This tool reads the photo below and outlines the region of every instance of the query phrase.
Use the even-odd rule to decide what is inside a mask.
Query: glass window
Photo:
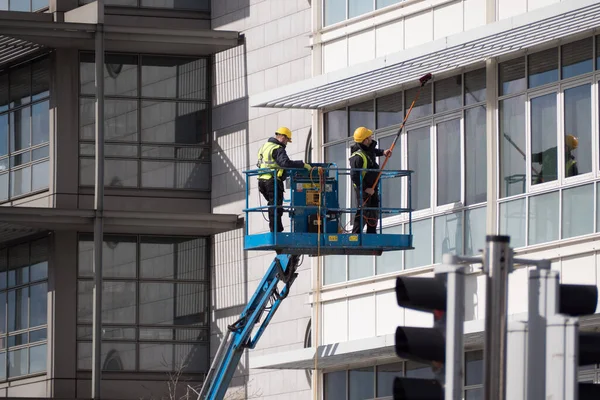
[[[470,105],[481,102],[486,101],[486,72],[485,68],[473,71],[472,71],[465,74],[465,105]]]
[[[532,184],[538,184],[557,180],[558,149],[557,144],[557,126],[556,93],[545,95],[531,99],[531,156]]]
[[[348,400],[369,400],[373,398],[375,393],[374,383],[375,384],[374,367],[371,367],[349,370],[348,374],[349,386],[349,393]]]
[[[435,112],[440,113],[446,111],[453,110],[462,106],[462,75],[457,75],[434,83],[435,103]]]
[[[463,213],[461,212],[439,216],[434,218],[434,232],[435,236],[434,247],[434,263],[441,263],[443,255],[446,254],[463,255]]]
[[[402,1],[403,0],[376,0],[376,5],[377,9],[378,9],[391,5],[396,4]]]
[[[547,242],[559,239],[559,232],[558,228],[559,224],[559,192],[551,192],[553,193],[530,197],[529,202],[528,225],[529,225],[528,244],[533,245]]]
[[[351,280],[359,279],[371,276],[373,276],[373,256],[353,256],[348,258],[348,279]]]
[[[348,0],[348,17],[351,18],[373,11],[373,1],[357,0]]]
[[[588,84],[564,90],[564,107],[565,159],[565,166],[564,175],[568,177],[592,172],[592,117],[591,94],[591,85]],[[571,147],[571,141],[572,137],[576,137],[579,145],[575,148]]]
[[[206,100],[208,95],[206,85],[207,79],[206,75],[207,71],[206,59],[197,59],[170,57],[142,56],[141,79],[141,84],[142,96],[156,98],[168,98],[193,99]]]
[[[593,36],[585,39],[564,45],[561,50],[562,79],[566,79],[575,76],[593,71]]]
[[[377,366],[377,390],[376,397],[381,398],[379,397],[393,396],[393,382],[396,377],[402,377],[404,372],[403,363],[396,363],[390,364]]]
[[[465,211],[465,236],[464,240],[465,244],[465,249],[464,254],[467,256],[471,256],[481,253],[479,252],[485,248],[486,225],[487,213],[486,215],[487,207],[482,207]]]
[[[324,26],[331,25],[342,21],[346,19],[346,0],[324,0]]]
[[[483,351],[471,351],[465,353],[465,386],[470,386],[483,384]]]
[[[512,201],[501,203],[499,212],[500,216],[500,234],[511,236],[511,245],[513,248],[524,247],[526,244],[525,228],[526,218],[526,203],[525,199],[520,199]]]
[[[324,374],[324,400],[346,400],[347,384],[347,375],[346,371],[338,371]]]
[[[350,129],[350,135],[353,135],[355,129],[362,126],[367,128],[373,130],[375,125],[374,102],[370,100],[370,101],[365,102],[349,107]]]
[[[163,8],[184,10],[205,11],[210,10],[210,0],[178,0],[174,2],[170,1],[160,0],[140,0],[140,7],[159,8]],[[127,0],[130,1],[134,0]]]
[[[461,146],[460,119],[455,119],[437,124],[437,205],[456,203],[461,201]]]
[[[206,238],[139,237],[106,235],[104,242],[105,259],[104,257],[103,308],[102,319],[104,324],[103,343],[103,369],[114,371],[154,371],[158,370],[173,371],[185,368],[186,372],[202,373],[207,371],[209,358],[208,349],[208,299],[207,266],[208,258]],[[92,236],[82,234],[79,241],[78,268],[79,274],[77,312],[78,332],[78,370],[91,369],[91,339],[93,271]],[[141,341],[153,340],[152,344],[135,343]]]
[[[428,219],[412,223],[413,243],[414,250],[406,251],[405,254],[405,268],[407,269],[424,266],[431,265],[432,234],[431,219]],[[408,231],[408,224],[406,228]]]
[[[408,169],[414,171],[411,180],[411,202],[412,209],[416,210],[425,209],[430,207],[431,187],[431,171],[430,130],[429,126],[408,131]]]
[[[500,115],[499,120],[501,140],[500,141],[500,152],[501,172],[500,181],[501,197],[505,197],[520,194],[525,192],[526,183],[525,158],[526,151],[525,142],[525,95],[524,95],[500,101],[499,107]]]
[[[408,361],[406,364],[406,377],[412,378],[427,379],[433,379],[434,375],[431,366],[412,361]]]
[[[336,163],[337,168],[344,169],[350,168],[346,148],[346,143],[341,143],[333,146],[329,146],[325,148],[325,161],[329,163]],[[338,192],[340,208],[346,208],[348,207],[346,195],[349,189],[349,171],[340,171],[338,186]],[[347,214],[341,217],[345,224],[354,217]],[[349,195],[354,196],[354,190]]]
[[[432,96],[431,89],[426,85],[421,91],[420,95],[412,109],[411,113],[407,121],[408,122],[427,116],[432,115]],[[416,97],[417,91],[420,89],[417,87],[405,91],[405,101],[404,105],[405,113],[407,113]]]
[[[499,95],[502,96],[517,93],[526,90],[525,69],[525,57],[521,57],[516,59],[510,60],[499,64],[498,69],[499,81]]]
[[[594,214],[594,184],[580,186],[562,191],[563,198],[562,207],[562,238],[568,238],[593,233],[594,227],[593,225],[594,221],[590,216]]]
[[[346,256],[342,255],[332,255],[324,257],[323,272],[323,284],[326,285],[338,283],[346,281]]]
[[[402,251],[384,251],[380,256],[376,257],[376,274],[384,274],[393,272],[397,272],[402,270],[402,262],[403,258],[402,255]],[[383,234],[403,234],[403,225],[395,225],[397,226],[383,228]]]
[[[400,124],[403,120],[403,99],[402,92],[398,92],[387,96],[381,97],[376,99],[377,119],[377,129],[388,127],[393,125]]]
[[[486,128],[486,109],[485,105],[465,110],[465,176],[466,194],[465,199],[467,205],[481,203],[487,201],[487,146],[486,139],[487,135]]]
[[[391,208],[398,207],[399,203],[398,199],[402,199],[402,184],[407,178],[390,178],[381,180],[381,202],[383,208]],[[402,170],[402,158],[401,154],[400,140],[398,140],[394,149],[394,153],[388,160],[386,167],[386,171]],[[396,135],[390,136],[378,140],[378,147],[381,149],[389,149]],[[389,216],[391,214],[384,214],[383,217]]]
[[[106,54],[105,59],[104,76],[105,84],[104,84],[106,96],[118,95],[123,96],[137,96],[138,92],[138,56],[125,54]],[[95,57],[94,53],[82,53],[80,57],[80,94],[95,95]]]
[[[532,88],[553,82],[558,80],[558,48],[553,48],[547,50],[532,54],[528,56],[528,61],[529,87]]]
[[[342,139],[346,139],[349,135],[348,130],[348,115],[346,109],[339,110],[335,110],[324,114],[324,119],[325,141],[330,142]]]

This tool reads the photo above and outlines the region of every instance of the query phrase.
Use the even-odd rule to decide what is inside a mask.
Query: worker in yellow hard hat
[[[367,233],[376,233],[378,214],[377,210],[363,210],[363,225],[360,224],[362,206],[376,208],[379,206],[379,196],[377,187],[371,188],[377,179],[378,171],[363,171],[367,169],[380,169],[376,157],[386,156],[392,153],[390,149],[382,150],[377,148],[377,143],[372,137],[373,131],[365,127],[359,127],[354,132],[353,136],[355,143],[351,148],[352,153],[349,160],[351,171],[351,179],[356,192],[358,209],[355,215],[353,227],[353,233],[361,233],[365,223],[367,226]],[[362,177],[362,192],[361,189],[361,175]]]
[[[286,150],[286,144],[292,142],[292,131],[286,127],[280,127],[275,132],[275,136],[270,138],[260,149],[258,153],[258,161],[257,165],[259,169],[268,168],[272,170],[264,173],[258,176],[259,182],[259,190],[262,195],[268,202],[268,206],[272,206],[277,202],[277,232],[283,232],[282,216],[283,212],[282,206],[284,191],[284,182],[287,177],[286,169],[295,168],[305,168],[310,171],[312,167],[300,160],[295,161],[289,159]],[[275,207],[269,208],[269,223],[270,231],[274,233]],[[275,183],[274,176],[278,177]]]
[[[536,163],[541,164],[541,168],[539,172],[533,171],[537,173],[533,178],[533,183],[536,184],[553,181],[557,179],[558,172],[557,170],[558,156],[557,147],[555,146],[544,151],[536,153],[532,153],[532,163]],[[578,148],[578,138],[571,134],[567,134],[565,137],[565,177],[569,177],[578,175],[578,169],[576,160],[573,151]]]

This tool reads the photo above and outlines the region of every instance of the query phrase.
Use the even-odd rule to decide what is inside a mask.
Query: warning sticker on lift
[[[336,235],[329,235],[328,240],[332,242],[337,242],[338,240],[338,236]]]
[[[352,235],[350,236],[349,237],[349,241],[352,242],[357,242],[358,240],[358,235]]]
[[[299,192],[303,192],[305,188],[306,189],[313,190],[318,190],[319,186],[319,184],[315,183],[297,183],[296,186],[296,191]],[[332,185],[330,184],[326,184],[325,187],[325,191],[328,192],[332,192]]]

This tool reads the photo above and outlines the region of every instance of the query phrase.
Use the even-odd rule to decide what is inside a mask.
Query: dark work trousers
[[[267,180],[259,179],[259,191],[267,201],[269,206],[273,206],[275,203],[275,179],[272,178]],[[277,185],[277,213],[278,211],[277,220],[277,232],[281,232],[284,230],[282,222],[283,210],[282,206],[284,193],[284,183],[282,180],[278,180]],[[275,207],[269,209],[269,227],[271,232],[274,232]]]
[[[377,226],[379,217],[377,210],[363,210],[363,222],[362,227],[360,222],[361,216],[361,208],[363,203],[368,197],[367,203],[366,201],[365,207],[379,208],[379,196],[377,191],[372,195],[369,198],[367,193],[363,191],[361,199],[361,194],[360,189],[355,187],[355,191],[357,200],[357,207],[358,209],[355,215],[352,233],[361,233],[366,223],[367,227],[366,233],[377,233]]]

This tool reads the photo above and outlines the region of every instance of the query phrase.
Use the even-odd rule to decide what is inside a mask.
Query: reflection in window
[[[114,371],[128,370],[153,371],[170,371],[185,367],[186,372],[206,372],[208,365],[208,275],[207,266],[208,256],[206,239],[160,237],[106,236],[104,242],[106,252],[103,288],[103,309],[102,318],[104,325],[102,351],[104,369]],[[79,273],[77,311],[78,333],[78,370],[91,369],[92,273],[91,235],[81,235],[79,240],[78,269]],[[153,343],[135,343],[149,341]]]
[[[564,90],[564,101],[565,165],[564,174],[568,177],[592,172],[592,117],[591,94],[591,88],[590,84],[580,86]],[[578,147],[574,149],[569,146],[571,135],[578,139]]]
[[[575,76],[593,71],[593,36],[585,39],[564,45],[561,50],[562,79],[566,79]]]
[[[460,119],[455,119],[437,124],[437,205],[442,205],[456,203],[461,201],[461,146]]]
[[[501,197],[505,197],[523,193],[525,192],[526,181],[525,160],[525,95],[500,101],[499,107],[500,137],[500,156],[501,170],[500,181]]]
[[[465,105],[469,105],[474,104],[481,102],[486,101],[486,72],[485,68],[469,72],[465,74],[465,83],[464,87],[465,97]]]
[[[400,203],[399,199],[402,199],[402,184],[407,178],[390,178],[381,180],[381,202],[383,208],[390,208],[399,207]],[[389,158],[386,167],[386,171],[402,170],[402,155],[400,141],[397,141],[393,156]],[[395,137],[396,136],[389,136],[378,140],[378,147],[381,149],[389,149]],[[385,219],[386,214],[382,215]]]
[[[411,206],[413,210],[425,209],[430,207],[431,175],[430,133],[430,127],[422,127],[407,132],[408,152],[408,169],[414,171],[411,180]]]
[[[403,363],[396,363],[392,364],[381,365],[376,367],[377,371],[377,390],[376,397],[393,396],[393,382],[396,377],[402,377],[404,372]]]
[[[434,263],[440,263],[444,254],[463,255],[463,213],[461,212],[456,213],[439,216],[434,218],[434,233],[435,237],[434,244]]]
[[[371,276],[373,276],[373,256],[353,256],[348,258],[348,279],[351,280],[359,279]]]
[[[342,255],[331,255],[324,258],[323,273],[323,284],[325,285],[338,283],[346,281],[346,256]]]
[[[366,367],[368,368],[353,369],[348,372],[349,388],[349,393],[348,400],[365,400],[372,399],[375,391],[374,384],[375,380],[373,367]]]
[[[465,110],[465,167],[466,205],[470,205],[487,201],[487,173],[486,110],[485,105]]]
[[[500,216],[500,234],[511,236],[511,245],[513,248],[524,247],[526,244],[525,228],[526,216],[526,203],[525,199],[520,199],[512,201],[501,203],[499,212]]]
[[[531,88],[554,82],[558,80],[558,48],[554,48],[532,54],[528,56],[529,87]]]
[[[339,371],[335,372],[324,374],[324,400],[346,400],[347,384],[347,376],[346,371]]]
[[[418,99],[415,104],[407,121],[408,122],[415,120],[422,117],[428,116],[432,114],[432,95],[431,90],[426,87],[421,91]],[[420,88],[413,88],[405,91],[405,100],[404,107],[406,114],[409,109],[416,96],[417,92]]]
[[[336,141],[341,139],[345,139],[349,136],[348,127],[348,115],[346,109],[336,110],[324,114],[324,120],[325,142],[331,142]]]
[[[331,25],[342,21],[346,19],[346,0],[324,0],[324,26]]]
[[[557,180],[558,149],[557,144],[557,134],[556,94],[552,93],[544,96],[537,97],[531,100],[531,156],[532,184],[539,184]]]
[[[436,82],[434,90],[435,96],[435,112],[440,113],[446,111],[453,110],[462,106],[462,75],[458,75]]]
[[[348,0],[348,17],[351,18],[373,11],[373,1],[357,0]]]
[[[464,254],[467,256],[471,256],[481,253],[479,252],[485,248],[486,224],[486,214],[487,206],[482,207],[465,211],[465,249]]]
[[[376,99],[377,117],[377,128],[379,129],[394,125],[399,124],[403,121],[403,95],[402,97],[403,92],[393,93],[393,94],[381,97]]]
[[[432,244],[431,219],[428,219],[412,223],[413,243],[414,250],[406,251],[405,254],[405,269],[407,269],[424,266],[432,264],[431,254]],[[405,228],[408,229],[408,224]]]
[[[355,129],[362,126],[367,128],[373,130],[375,125],[374,102],[372,101],[368,101],[349,107],[350,127],[350,135],[353,135]]]
[[[525,70],[525,57],[521,57],[501,63],[498,65],[499,85],[499,95],[501,96],[520,92],[526,89]]]
[[[589,217],[594,214],[594,185],[592,184],[564,190],[562,193],[563,197],[562,206],[562,239],[593,233],[593,219]]]
[[[392,272],[397,272],[402,270],[402,251],[384,251],[381,256],[376,257],[376,274],[384,274]],[[403,234],[403,225],[398,225],[391,227],[387,227],[383,229],[383,234]]]
[[[559,192],[553,192],[547,194],[530,197],[529,200],[528,226],[529,226],[528,245],[533,245],[547,242],[559,239],[559,232],[558,228],[559,222]]]

